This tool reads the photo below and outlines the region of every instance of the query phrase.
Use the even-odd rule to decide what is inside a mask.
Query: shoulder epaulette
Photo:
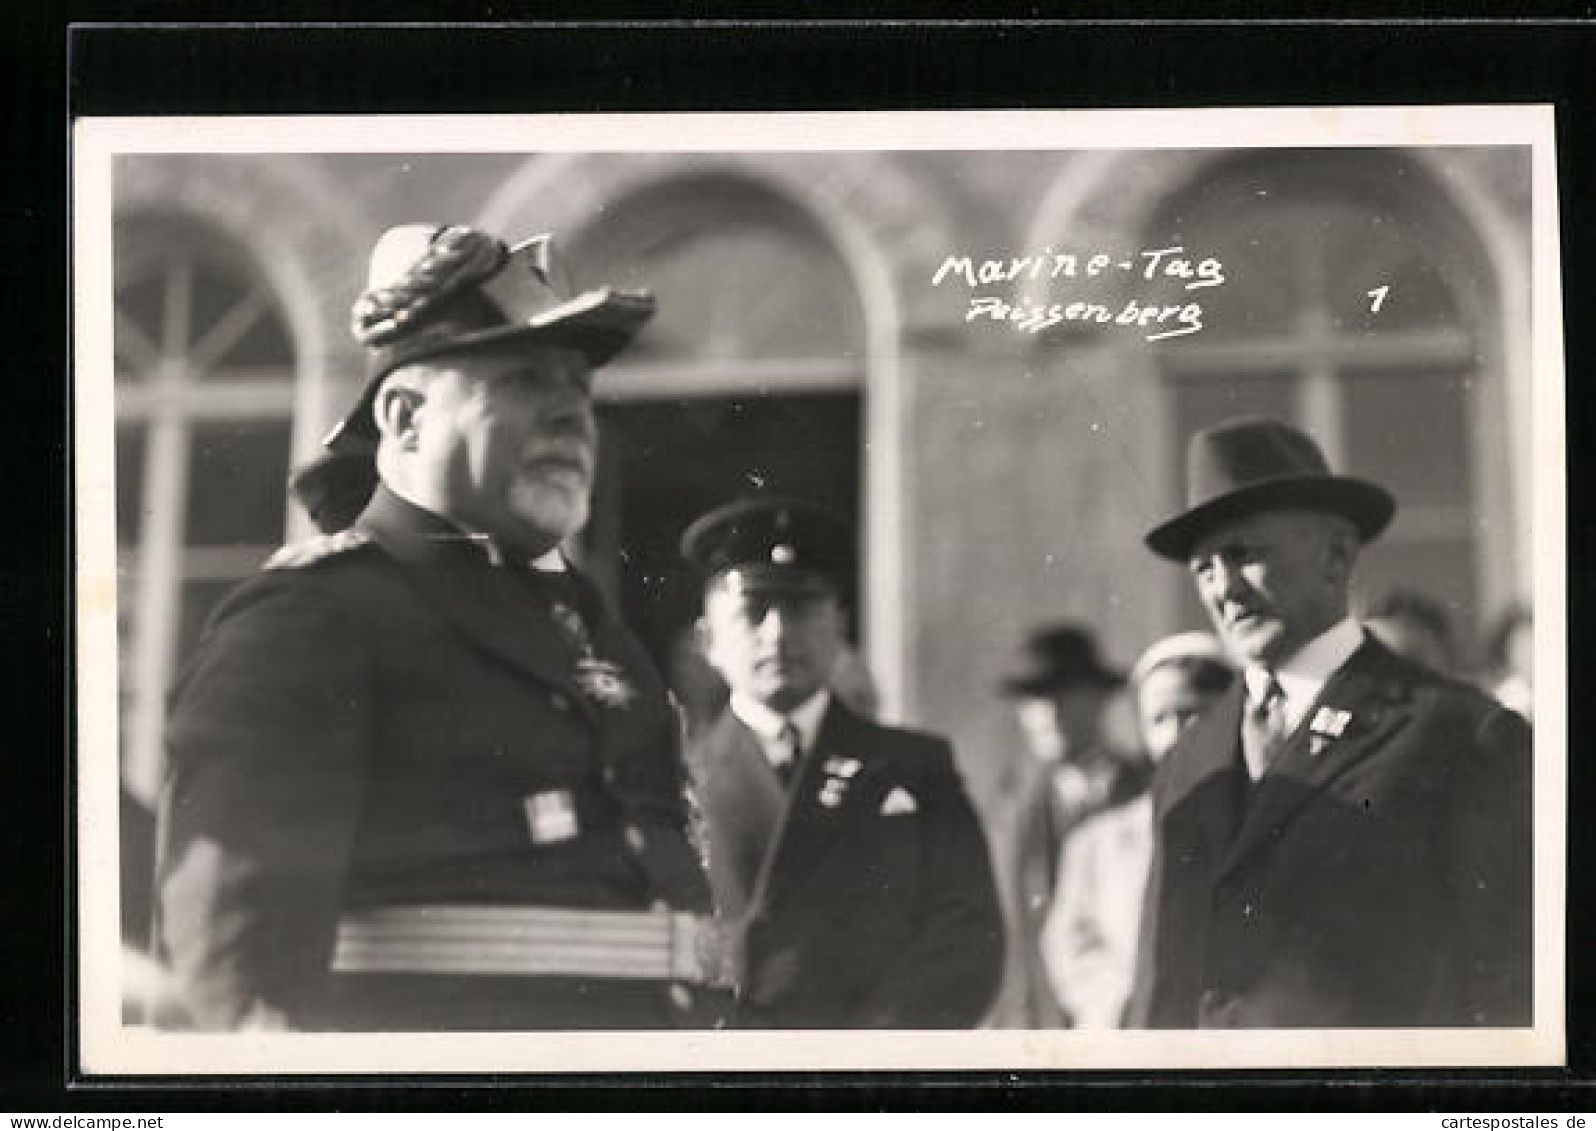
[[[319,535],[306,540],[286,545],[277,550],[262,567],[267,570],[302,568],[370,543],[372,539],[370,535],[356,530],[345,530],[334,533]]]

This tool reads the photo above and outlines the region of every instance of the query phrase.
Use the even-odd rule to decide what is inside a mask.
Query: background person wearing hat
[[[1153,848],[1154,821],[1151,794],[1147,791],[1084,820],[1068,837],[1061,853],[1057,890],[1042,933],[1042,953],[1055,995],[1076,1029],[1120,1028],[1134,973],[1141,910]],[[1143,753],[1155,767],[1169,752],[1185,729],[1196,721],[1232,682],[1236,671],[1218,639],[1207,632],[1188,632],[1162,638],[1147,649],[1134,665],[1129,678]]]
[[[1527,722],[1482,694],[1395,656],[1349,617],[1349,589],[1359,546],[1384,530],[1395,508],[1389,493],[1370,482],[1332,474],[1312,439],[1280,421],[1239,418],[1193,436],[1187,461],[1189,508],[1147,534],[1152,551],[1188,567],[1215,628],[1244,667],[1243,678],[1186,734],[1160,769],[1155,786],[1157,837],[1131,1009],[1131,1023],[1153,1027],[1513,1026],[1531,1023],[1532,866],[1531,737]]]
[[[985,841],[944,739],[877,724],[851,711],[826,685],[845,642],[840,592],[852,562],[851,538],[840,520],[795,500],[773,497],[737,502],[704,515],[683,534],[682,553],[704,578],[703,649],[732,690],[728,709],[691,751],[693,777],[704,821],[711,882],[728,932],[737,994],[736,1024],[761,1028],[972,1028],[981,1018],[1000,979],[1003,925]]]
[[[1027,638],[1021,668],[1001,680],[1001,691],[1012,699],[1028,755],[1028,774],[1020,789],[1006,860],[1012,924],[1003,1001],[992,1020],[1006,1027],[1065,1028],[1071,1021],[1055,996],[1041,950],[1041,934],[1056,893],[1062,849],[1069,834],[1087,817],[1132,798],[1145,787],[1144,766],[1109,745],[1103,732],[1104,709],[1125,684],[1125,674],[1101,661],[1094,633],[1082,625],[1064,624],[1037,629]]]
[[[601,290],[571,297],[544,237],[513,249],[472,228],[411,225],[389,231],[373,252],[370,288],[354,308],[355,335],[370,349],[371,375],[356,405],[330,440],[339,508],[351,490],[370,496],[350,528],[285,549],[220,605],[173,695],[158,888],[158,945],[200,1027],[407,1030],[642,1028],[677,1023],[691,982],[710,979],[696,953],[709,890],[686,831],[683,767],[663,683],[638,646],[558,548],[586,522],[596,449],[590,372],[624,346],[653,310],[648,297]],[[365,480],[362,456],[371,456],[379,483]]]

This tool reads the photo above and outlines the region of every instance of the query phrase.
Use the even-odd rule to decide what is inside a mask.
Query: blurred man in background
[[[1134,972],[1140,916],[1153,849],[1154,826],[1151,793],[1147,791],[1085,820],[1066,840],[1061,854],[1058,888],[1043,931],[1042,953],[1054,992],[1073,1028],[1098,1029],[1120,1027]],[[1155,767],[1173,749],[1179,737],[1230,686],[1236,671],[1217,638],[1206,632],[1188,632],[1164,638],[1148,648],[1133,667],[1130,677],[1143,751]]]
[[[1487,681],[1493,695],[1506,706],[1529,718],[1533,717],[1534,623],[1530,609],[1523,605],[1514,605],[1503,612],[1490,632],[1486,645]]]
[[[1364,616],[1365,627],[1382,643],[1396,654],[1428,668],[1437,674],[1450,675],[1457,670],[1457,657],[1450,617],[1445,605],[1413,589],[1395,589],[1370,605]]]
[[[1068,835],[1087,817],[1133,797],[1145,786],[1145,766],[1107,743],[1102,728],[1106,707],[1125,684],[1124,674],[1101,661],[1094,634],[1083,626],[1064,624],[1039,629],[1028,638],[1021,666],[1002,681],[1001,689],[1012,701],[1026,747],[1028,769],[1020,793],[1006,861],[1011,929],[1003,1008],[994,1023],[1022,1028],[1064,1028],[1069,1020],[1054,996],[1041,953],[1041,933],[1055,893],[1062,850]]]

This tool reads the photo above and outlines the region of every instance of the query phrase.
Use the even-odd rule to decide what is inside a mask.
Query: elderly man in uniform
[[[1360,546],[1383,531],[1395,511],[1392,497],[1376,484],[1331,473],[1312,439],[1278,420],[1232,419],[1193,437],[1188,457],[1188,508],[1146,536],[1154,553],[1187,566],[1214,626],[1244,667],[1243,678],[1191,728],[1162,765],[1154,788],[1157,831],[1130,1021],[1148,1027],[1346,1027],[1521,1026],[1531,1022],[1531,734],[1525,720],[1480,693],[1397,657],[1350,618],[1348,591]]]
[[[853,560],[846,528],[828,513],[791,499],[773,497],[736,502],[705,515],[686,531],[681,548],[706,582],[701,632],[706,656],[731,686],[730,706],[692,752],[690,762],[705,824],[711,881],[727,930],[740,1027],[954,1029],[979,1022],[998,983],[1003,951],[1002,922],[985,842],[945,740],[876,724],[849,710],[826,685],[844,639],[840,592]]]
[[[548,236],[511,248],[478,229],[410,225],[387,232],[372,255],[371,287],[354,308],[355,335],[369,348],[370,380],[329,443],[336,452],[375,452],[365,506],[348,529],[285,549],[220,605],[175,692],[168,731],[169,773],[163,796],[158,943],[198,1024],[213,1029],[459,1030],[664,1027],[681,1022],[705,973],[698,944],[709,888],[689,839],[677,726],[657,671],[558,547],[587,520],[597,438],[589,391],[592,371],[623,347],[653,311],[648,296],[602,290],[572,296],[557,269]]]

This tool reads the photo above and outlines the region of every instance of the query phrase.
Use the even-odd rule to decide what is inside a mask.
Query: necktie
[[[785,787],[790,783],[796,772],[802,751],[801,737],[798,728],[791,720],[787,720],[777,735],[776,746],[778,757],[775,767],[778,778]]]
[[[1289,736],[1290,726],[1286,716],[1284,691],[1271,673],[1264,693],[1247,707],[1242,724],[1242,746],[1244,758],[1250,778],[1255,782],[1262,776]]]

